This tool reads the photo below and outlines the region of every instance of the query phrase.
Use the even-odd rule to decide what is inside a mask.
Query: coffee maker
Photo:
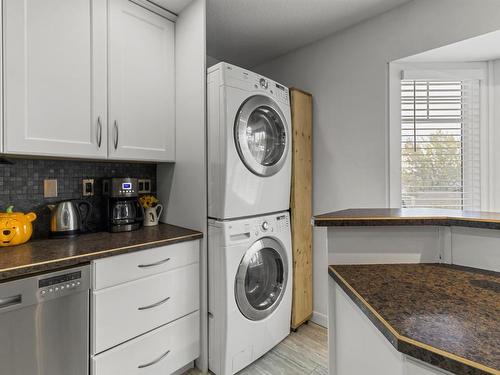
[[[138,198],[138,182],[136,178],[112,178],[103,180],[103,194],[106,198],[105,210],[104,215],[105,223],[109,232],[123,232],[137,230],[142,226],[143,218],[143,211]]]

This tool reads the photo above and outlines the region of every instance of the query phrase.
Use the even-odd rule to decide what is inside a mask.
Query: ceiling
[[[192,0],[147,0],[153,3],[178,15],[191,1]]]
[[[246,67],[251,67],[282,55],[374,16],[412,0],[207,0],[207,54],[212,57]]]
[[[471,62],[495,60],[500,58],[500,30],[499,30],[468,39],[442,47],[434,49],[415,55],[401,59],[400,62]]]

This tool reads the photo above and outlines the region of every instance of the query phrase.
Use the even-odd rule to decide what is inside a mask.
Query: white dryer
[[[290,332],[292,291],[292,256],[289,214],[285,212],[277,214],[230,221],[209,220],[209,369],[217,375],[228,375],[236,373],[263,355],[285,338]]]
[[[208,216],[217,219],[229,219],[289,210],[289,204],[291,177],[291,120],[289,94],[288,88],[257,74],[226,63],[219,63],[208,70],[207,86],[208,90],[208,193]]]

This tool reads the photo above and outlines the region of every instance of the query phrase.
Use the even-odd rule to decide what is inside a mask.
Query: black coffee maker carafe
[[[103,194],[106,198],[105,210],[104,215],[107,230],[111,232],[123,232],[137,230],[142,226],[143,220],[143,211],[138,198],[137,179],[133,178],[111,178],[103,181]]]

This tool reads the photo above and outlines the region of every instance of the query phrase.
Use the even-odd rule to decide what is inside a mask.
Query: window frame
[[[490,204],[492,200],[489,193],[493,191],[491,185],[493,178],[489,160],[493,160],[491,154],[494,147],[489,135],[493,133],[491,127],[494,121],[490,121],[488,109],[489,103],[488,62],[446,63],[412,63],[390,62],[389,66],[388,109],[389,114],[387,167],[388,173],[387,177],[388,189],[387,200],[391,208],[401,208],[401,86],[401,82],[404,70],[410,72],[415,76],[419,76],[423,79],[449,79],[453,80],[476,79],[480,80],[480,149],[481,199],[480,210],[485,211],[491,210]]]

